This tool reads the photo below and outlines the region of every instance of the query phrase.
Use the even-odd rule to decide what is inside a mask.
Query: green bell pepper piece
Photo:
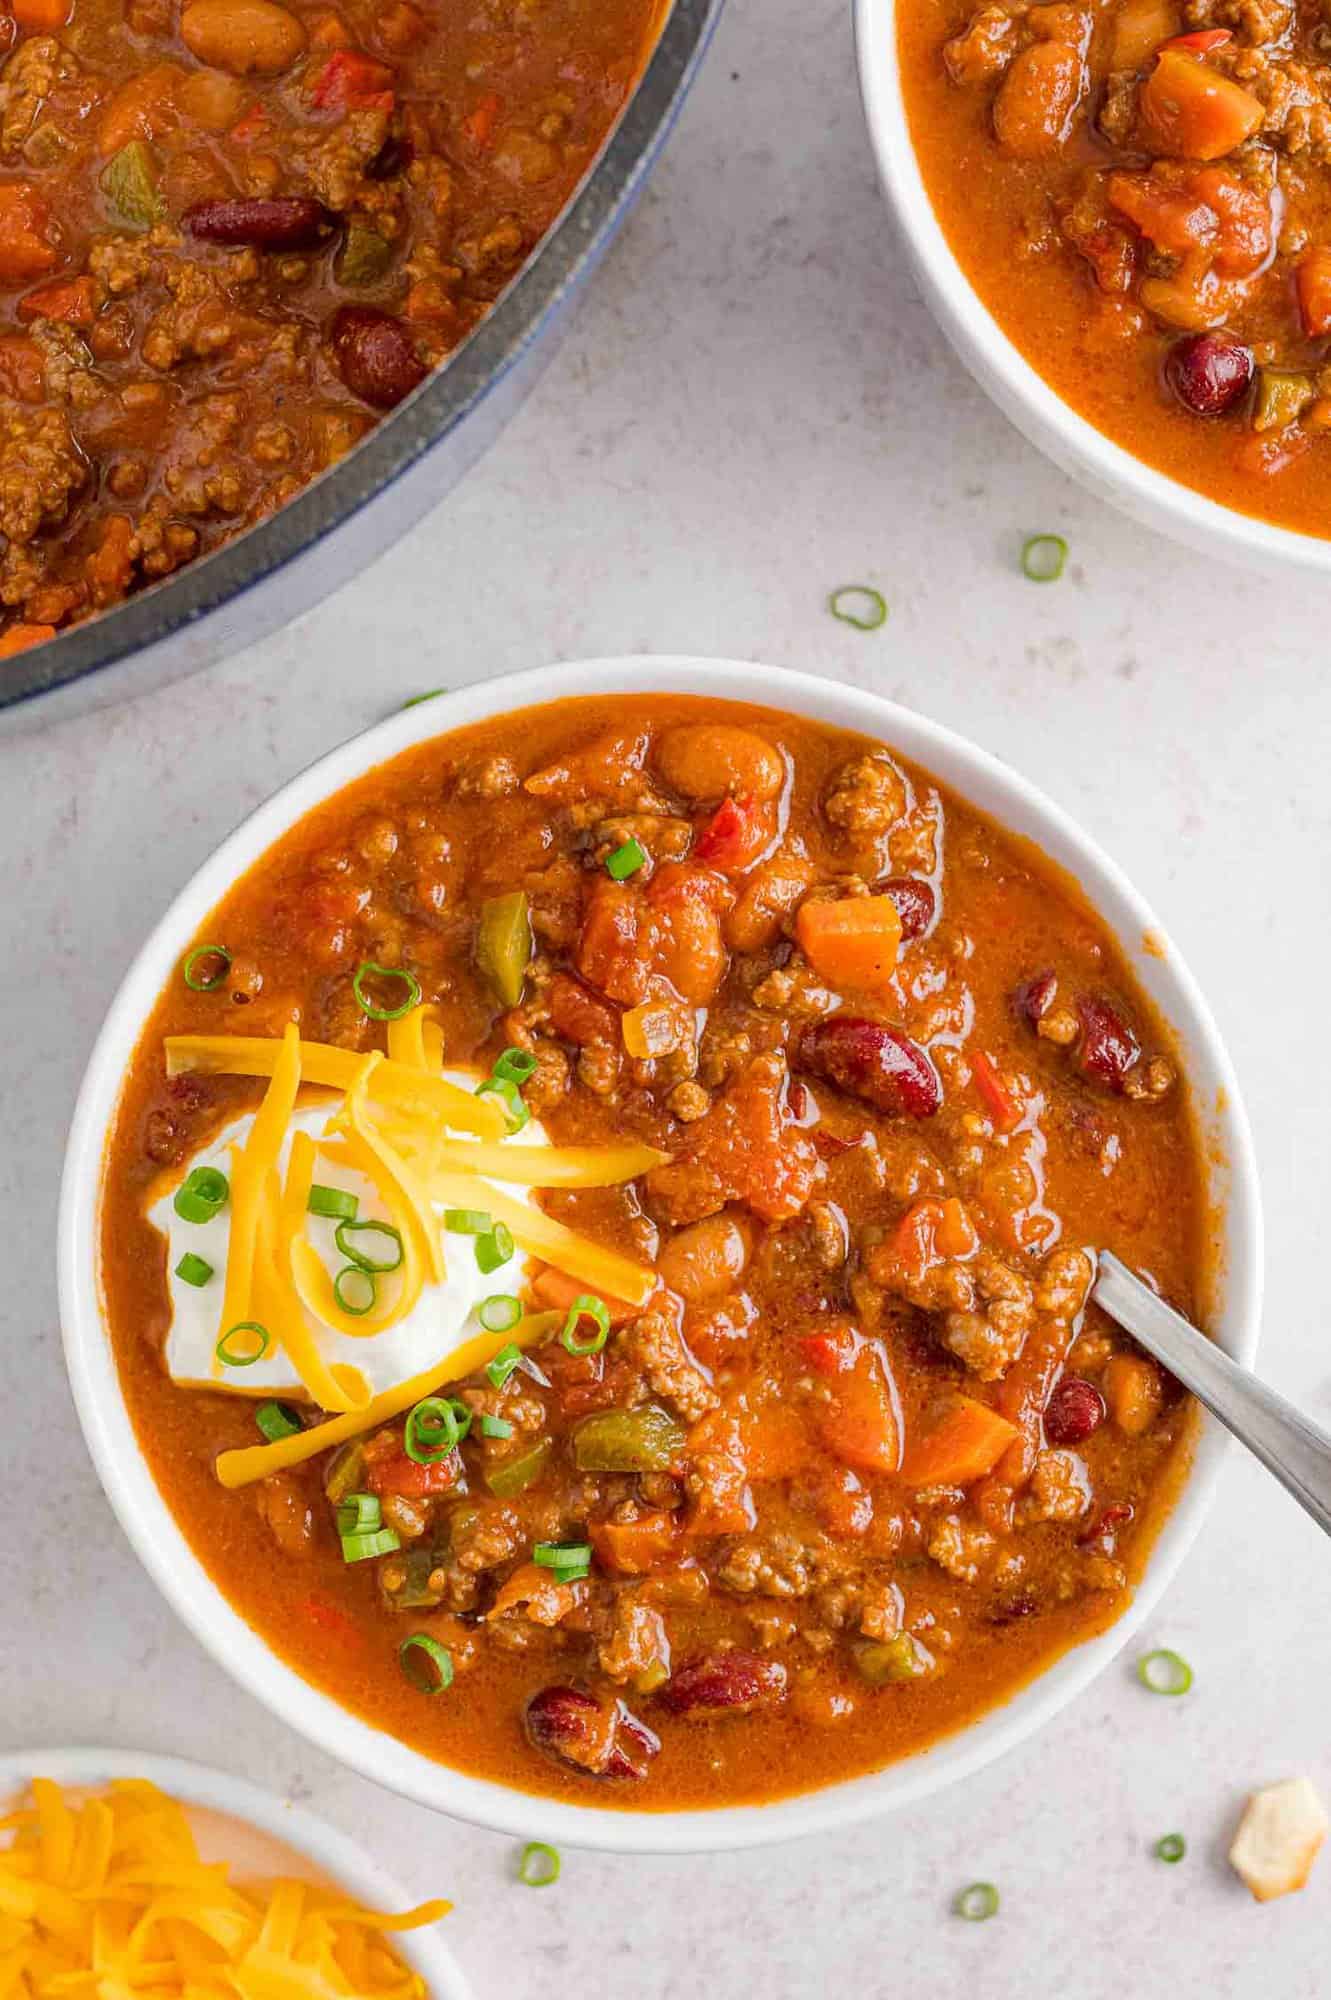
[[[337,281],[345,286],[364,287],[374,284],[385,274],[392,260],[392,247],[378,231],[354,220],[348,227],[345,238],[334,260],[334,274]]]
[[[143,140],[133,140],[121,148],[105,166],[100,177],[100,186],[109,203],[123,222],[133,227],[147,230],[164,217],[164,203],[158,186],[156,163],[149,147]]]
[[[487,1465],[483,1474],[486,1486],[494,1497],[505,1499],[515,1496],[537,1480],[546,1467],[553,1449],[553,1440],[545,1436],[527,1449]]]
[[[1296,422],[1316,394],[1311,377],[1300,372],[1262,368],[1259,372],[1257,395],[1252,418],[1253,428],[1260,432],[1284,428]]]
[[[481,906],[476,941],[477,964],[492,985],[499,1000],[507,1007],[516,1006],[521,1000],[527,967],[533,952],[533,938],[526,892],[518,891],[486,900]]]
[[[611,1410],[592,1415],[579,1425],[573,1439],[573,1456],[579,1469],[585,1471],[638,1472],[670,1470],[685,1442],[685,1431],[662,1409],[651,1405],[630,1410]]]

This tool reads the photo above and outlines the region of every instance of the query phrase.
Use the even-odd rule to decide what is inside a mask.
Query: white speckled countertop
[[[1328,1553],[1316,1530],[1255,1467],[1230,1454],[1218,1506],[1148,1637],[1183,1649],[1197,1666],[1196,1692],[1177,1704],[1142,1695],[1125,1662],[1035,1742],[959,1791],[872,1829],[767,1854],[665,1862],[570,1855],[558,1898],[509,1886],[510,1844],[395,1801],[289,1736],[207,1659],[160,1600],[114,1525],[81,1445],[60,1364],[51,1264],[58,1168],[77,1081],[107,1000],[151,920],[235,819],[316,754],[418,690],[563,657],[640,650],[723,653],[787,663],[878,688],[964,730],[1024,769],[1102,839],[1158,907],[1211,997],[1247,1094],[1264,1176],[1270,1271],[1262,1363],[1275,1384],[1331,1419],[1331,1350],[1307,1246],[1326,1237],[1331,703],[1325,591],[1226,572],[1142,533],[1070,485],[994,413],[942,345],[887,231],[858,114],[848,19],[840,0],[732,0],[705,73],[643,205],[602,273],[566,348],[493,454],[406,544],[313,615],[255,652],[142,702],[0,746],[0,994],[6,1280],[0,1288],[0,1428],[10,1529],[0,1541],[0,1748],[77,1739],[153,1747],[221,1762],[302,1798],[372,1844],[412,1887],[455,1895],[454,1942],[481,1995],[526,2000],[574,1991],[662,2000],[761,1992],[770,2000],[836,1993],[1126,1996],[1322,1996],[1331,1858],[1303,1896],[1259,1910],[1222,1861],[1237,1801],[1250,1785],[1306,1770],[1330,1797]],[[872,580],[891,600],[890,623],[866,637],[828,619],[827,590]],[[1015,568],[1023,534],[1061,531],[1073,551],[1065,580],[1040,589]],[[948,1916],[950,1893],[977,1875],[1002,1886],[1000,1920],[976,1929]],[[1148,1856],[1154,1838],[1178,1827],[1190,1837],[1188,1859],[1168,1870]]]

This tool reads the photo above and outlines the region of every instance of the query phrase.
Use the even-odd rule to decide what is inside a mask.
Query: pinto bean
[[[793,1058],[795,1067],[821,1077],[887,1115],[923,1118],[936,1114],[943,1102],[942,1083],[929,1056],[921,1046],[897,1030],[863,1017],[841,1013],[807,1027],[796,1044]]]
[[[376,408],[391,409],[424,380],[427,372],[402,321],[371,306],[342,306],[333,317],[328,335],[341,376],[351,392]]]
[[[877,893],[885,895],[893,902],[900,920],[902,941],[909,941],[924,935],[934,922],[937,906],[936,894],[931,884],[923,878],[914,876],[893,876],[878,884]]]
[[[1117,1010],[1107,1002],[1094,996],[1083,996],[1078,1003],[1078,1015],[1082,1032],[1077,1057],[1077,1066],[1083,1075],[1118,1092],[1122,1091],[1127,1073],[1140,1058],[1141,1048],[1136,1036]]]
[[[290,68],[304,51],[307,33],[298,17],[275,0],[190,0],[181,17],[180,34],[187,48],[202,63],[235,75],[276,75]]]
[[[783,1664],[737,1648],[731,1651],[694,1658],[682,1664],[661,1691],[658,1700],[672,1715],[696,1717],[725,1713],[744,1714],[758,1708],[774,1706],[786,1697],[787,1673]]]
[[[765,740],[750,731],[730,725],[697,725],[682,725],[667,731],[655,747],[655,764],[669,786],[687,798],[701,802],[728,796],[751,796],[759,802],[772,800],[780,793],[786,775],[781,757]]]
[[[732,1293],[748,1261],[749,1243],[742,1229],[732,1217],[721,1212],[681,1229],[667,1244],[658,1259],[658,1272],[666,1286],[691,1303],[701,1303]]]
[[[811,886],[815,871],[812,863],[797,854],[779,853],[758,865],[750,874],[734,906],[724,920],[725,936],[732,950],[748,954],[766,948],[778,939],[783,923]]]
[[[337,220],[323,204],[309,196],[222,198],[201,202],[186,210],[182,219],[188,233],[203,240],[230,245],[250,244],[263,249],[286,251],[313,247],[332,232]]]
[[[533,1746],[556,1761],[586,1776],[610,1779],[642,1779],[660,1747],[659,1739],[620,1700],[607,1707],[584,1689],[558,1684],[545,1687],[529,1698],[525,1714],[525,1729]]]

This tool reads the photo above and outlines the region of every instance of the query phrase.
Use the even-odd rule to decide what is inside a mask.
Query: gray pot
[[[512,416],[553,353],[588,279],[640,192],[700,64],[723,0],[676,0],[638,88],[592,172],[536,254],[457,353],[345,458],[277,512],[207,558],[54,640],[0,663],[0,731],[21,729],[149,690],[251,644],[313,605],[380,555],[451,489]]]

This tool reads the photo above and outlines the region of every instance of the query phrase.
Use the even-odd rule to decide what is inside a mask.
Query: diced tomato
[[[588,1534],[602,1567],[621,1574],[642,1575],[674,1563],[678,1558],[680,1531],[679,1523],[673,1513],[659,1512],[641,1516],[633,1522],[602,1521],[590,1523]]]
[[[311,101],[320,109],[345,111],[356,110],[381,110],[390,112],[394,109],[393,72],[389,68],[356,50],[340,48],[333,53],[319,71],[310,87]]]
[[[1213,52],[1233,41],[1232,31],[1228,29],[1210,29],[1186,33],[1168,38],[1160,46],[1160,53],[1169,50],[1177,50],[1200,56]]]
[[[889,1473],[897,1471],[901,1455],[901,1429],[895,1388],[879,1350],[866,1345],[851,1370],[835,1378],[828,1404],[818,1413],[817,1426],[822,1442],[832,1455],[858,1470]]]
[[[51,227],[49,211],[45,202],[27,182],[0,183],[0,284],[20,286],[46,274],[56,265],[59,253],[48,232]]]
[[[1107,190],[1110,203],[1133,223],[1145,238],[1158,248],[1173,255],[1185,256],[1213,246],[1219,235],[1218,217],[1208,203],[1190,190],[1167,183],[1152,175],[1113,174],[1109,177]]]
[[[640,891],[630,883],[616,883],[608,878],[596,882],[586,912],[577,949],[578,970],[592,986],[625,1006],[637,1006],[648,996],[655,952],[655,923]]]
[[[1296,271],[1296,291],[1304,330],[1309,339],[1321,338],[1331,332],[1331,247],[1318,245],[1306,251]]]
[[[94,279],[86,275],[69,280],[53,281],[30,292],[19,301],[17,311],[19,319],[25,321],[44,318],[79,327],[90,327],[95,316],[96,296]]]
[[[471,145],[478,151],[485,151],[492,145],[496,131],[502,102],[497,93],[490,92],[481,98],[475,107],[462,121],[463,130]]]
[[[1141,122],[1160,153],[1209,162],[1232,152],[1258,130],[1267,115],[1260,99],[1192,55],[1166,49],[1141,88],[1139,99]]]
[[[654,969],[670,981],[678,994],[692,1006],[705,1006],[712,1000],[726,971],[727,955],[718,913],[728,907],[733,893],[719,874],[681,862],[665,862],[657,869],[646,895],[656,921]]]
[[[1212,260],[1215,270],[1225,277],[1246,277],[1260,270],[1272,255],[1274,230],[1270,197],[1222,167],[1211,167],[1193,175],[1191,185],[1217,216],[1218,231]]]
[[[743,1533],[752,1528],[757,1516],[748,1482],[748,1469],[740,1427],[733,1414],[720,1409],[703,1418],[689,1434],[688,1450],[698,1472],[698,1486],[690,1504],[686,1525],[687,1534],[701,1536]]]
[[[698,834],[692,850],[695,859],[724,872],[741,871],[751,866],[770,843],[773,831],[769,813],[758,806],[750,793],[741,799],[726,797]]]
[[[852,1368],[863,1343],[862,1338],[846,1320],[833,1320],[826,1327],[800,1337],[798,1345],[805,1362],[815,1373],[830,1379]]]
[[[963,1204],[955,1196],[940,1200],[931,1196],[914,1203],[903,1215],[886,1247],[892,1257],[908,1290],[918,1290],[932,1269],[942,1262],[961,1260],[973,1255],[978,1247],[978,1237]]]
[[[27,623],[15,623],[0,635],[0,658],[9,658],[55,636],[56,628],[49,624]]]
[[[823,1463],[815,1468],[809,1477],[809,1492],[816,1514],[827,1533],[838,1538],[865,1536],[873,1524],[874,1512],[873,1499],[851,1467]]]
[[[365,1475],[369,1490],[381,1496],[394,1495],[407,1499],[418,1499],[446,1493],[456,1485],[461,1473],[461,1460],[456,1450],[444,1458],[423,1465],[410,1458],[403,1449],[368,1462]]]
[[[45,392],[45,368],[42,353],[33,339],[28,335],[0,334],[0,392],[16,400],[29,403],[41,403]]]
[[[971,1051],[970,1062],[977,1090],[998,1132],[1006,1134],[1012,1132],[1021,1123],[1023,1108],[1009,1088],[991,1057],[982,1050]]]
[[[552,980],[548,994],[551,1022],[558,1036],[578,1047],[619,1047],[619,1017],[613,1008],[594,994],[578,980],[560,972]]]

